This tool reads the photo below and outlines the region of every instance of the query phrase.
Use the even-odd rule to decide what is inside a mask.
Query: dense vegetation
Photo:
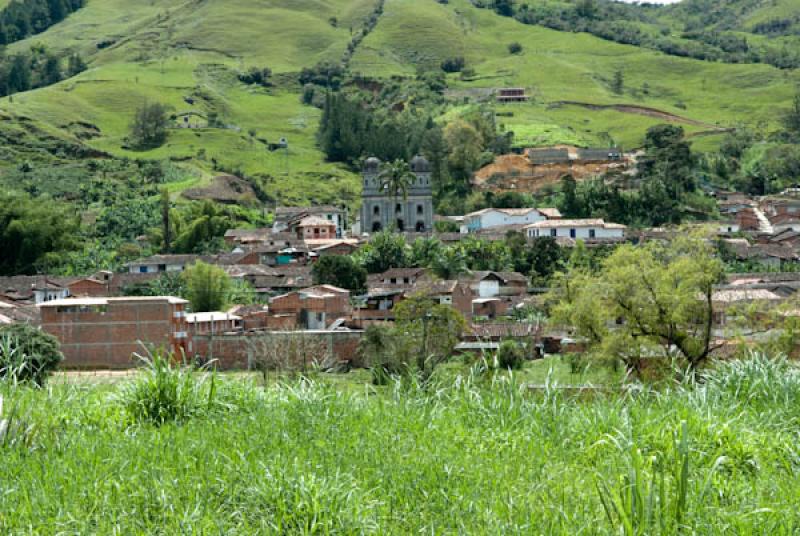
[[[84,6],[86,0],[10,0],[0,11],[0,46],[6,45],[44,31],[51,26],[63,20],[72,13]]]
[[[163,369],[143,372],[142,378],[123,380],[123,384],[59,383],[46,390],[1,387],[10,433],[0,440],[0,529],[8,533],[61,531],[80,533],[181,532],[187,530],[220,533],[492,533],[600,534],[749,533],[790,534],[798,531],[796,457],[796,409],[800,396],[800,378],[794,365],[758,358],[721,366],[700,385],[677,385],[664,390],[576,399],[553,388],[536,394],[513,380],[527,372],[470,375],[464,368],[457,382],[440,379],[434,388],[418,389],[411,385],[367,388],[346,376],[297,381],[264,389],[238,377],[175,378]]]
[[[796,49],[797,42],[778,41],[774,43],[758,39],[757,35],[774,37],[791,36],[797,20],[791,16],[767,20],[754,26],[749,36],[740,23],[743,13],[737,11],[736,2],[721,3],[702,0],[688,0],[674,6],[660,8],[653,5],[639,5],[603,0],[579,0],[574,2],[518,3],[508,0],[494,0],[475,4],[491,7],[500,15],[512,17],[526,24],[535,24],[562,31],[586,32],[611,41],[650,48],[672,55],[710,61],[722,61],[734,63],[762,62],[784,69],[800,67],[800,52]],[[742,2],[754,6],[757,2]]]

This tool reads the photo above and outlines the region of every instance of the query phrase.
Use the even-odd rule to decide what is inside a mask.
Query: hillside
[[[11,54],[41,43],[50,49],[79,51],[89,61],[89,70],[60,84],[0,100],[4,129],[25,129],[27,141],[11,140],[10,156],[0,157],[0,166],[14,164],[17,158],[38,158],[38,141],[44,137],[120,157],[172,159],[196,174],[181,187],[203,187],[221,170],[261,177],[269,194],[281,203],[355,201],[359,186],[354,174],[342,166],[326,163],[313,138],[321,111],[301,103],[297,72],[322,60],[341,60],[351,38],[351,28],[358,28],[375,8],[374,0],[225,0],[156,1],[131,3],[120,0],[90,0],[85,8],[43,33],[10,46]],[[631,112],[630,105],[648,107],[681,117],[687,132],[698,134],[743,123],[774,123],[781,106],[787,105],[799,79],[795,71],[783,71],[767,65],[714,63],[675,57],[639,47],[618,44],[586,34],[563,32],[526,24],[474,6],[467,0],[451,0],[447,5],[431,0],[387,0],[376,26],[355,51],[349,69],[369,77],[414,76],[420,67],[436,69],[442,59],[462,55],[474,73],[469,77],[448,76],[452,101],[446,113],[449,118],[468,110],[475,96],[501,86],[523,86],[533,98],[529,103],[495,107],[502,127],[515,132],[518,145],[564,143],[579,145],[605,144],[610,139],[626,147],[638,147],[647,128],[665,119]],[[143,153],[122,149],[134,109],[147,100],[168,103],[176,113],[201,118],[215,111],[227,128],[175,129],[164,147]],[[266,65],[274,71],[272,89],[245,86],[236,79],[237,72]],[[623,94],[614,94],[609,84],[615,70],[625,73]],[[288,157],[284,151],[269,152],[266,145],[283,137],[289,140]],[[720,136],[697,137],[695,148],[713,147]],[[512,41],[522,45],[522,54],[511,55],[507,47]],[[748,15],[764,19],[772,16],[755,10]]]

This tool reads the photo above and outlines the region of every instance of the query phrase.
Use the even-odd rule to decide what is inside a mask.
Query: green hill
[[[25,131],[27,136],[10,141],[0,165],[15,165],[19,159],[37,159],[42,138],[122,157],[169,158],[198,173],[180,187],[196,186],[222,169],[262,177],[271,196],[282,202],[353,200],[358,196],[358,178],[347,168],[325,162],[314,138],[321,111],[301,103],[297,72],[322,60],[340,61],[353,34],[375,9],[375,0],[209,0],[129,2],[120,0],[89,0],[87,6],[47,31],[10,47],[11,54],[39,44],[53,50],[79,51],[89,62],[89,70],[60,84],[0,100],[0,127]],[[354,51],[349,70],[369,77],[414,76],[421,67],[436,69],[443,59],[462,55],[473,73],[465,78],[449,75],[451,104],[445,114],[457,114],[493,87],[524,86],[533,98],[530,103],[496,107],[500,124],[516,133],[518,144],[576,143],[582,145],[606,143],[609,137],[629,148],[639,145],[647,128],[665,119],[650,109],[676,115],[690,133],[703,134],[742,123],[774,124],[781,107],[787,107],[799,79],[796,72],[759,64],[725,64],[675,57],[644,48],[617,44],[588,34],[564,32],[526,24],[473,6],[468,0],[451,0],[446,5],[432,0],[387,0],[376,27]],[[146,100],[168,103],[177,115],[188,114],[202,124],[202,117],[215,112],[227,128],[174,129],[164,147],[141,153],[122,148],[134,110]],[[268,90],[239,83],[237,73],[253,66],[273,69],[275,86]],[[747,11],[748,24],[790,9],[792,2],[784,1],[769,9]],[[610,80],[617,69],[624,74],[623,94],[613,93]],[[285,136],[290,150],[269,152],[268,144]],[[696,148],[712,147],[720,136],[697,137]],[[522,45],[522,54],[510,55],[507,46],[514,41]],[[47,152],[59,160],[64,150]]]

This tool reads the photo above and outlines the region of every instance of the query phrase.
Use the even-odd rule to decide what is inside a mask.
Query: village
[[[569,326],[553,326],[541,315],[521,314],[542,309],[542,297],[549,289],[536,286],[526,274],[510,271],[469,271],[444,279],[424,267],[391,267],[380,273],[370,273],[361,293],[314,281],[313,266],[324,257],[353,255],[370,241],[370,236],[388,230],[411,244],[419,238],[433,238],[446,245],[476,238],[487,242],[505,240],[511,232],[531,243],[545,238],[568,250],[577,246],[592,248],[670,240],[681,231],[676,228],[633,229],[600,219],[564,219],[557,208],[487,208],[458,217],[434,215],[430,164],[420,155],[408,163],[414,178],[404,196],[391,192],[379,177],[382,162],[371,157],[363,165],[363,189],[361,211],[352,223],[345,208],[334,206],[277,207],[271,228],[231,229],[225,233],[226,250],[213,255],[157,255],[129,262],[123,272],[102,271],[82,277],[16,276],[0,278],[0,324],[30,323],[57,337],[66,360],[60,366],[67,369],[127,369],[137,366],[132,356],[144,346],[167,348],[176,355],[225,370],[254,368],[258,345],[293,333],[314,341],[320,350],[313,358],[330,368],[367,365],[358,348],[365,329],[372,325],[393,325],[397,305],[414,296],[455,309],[467,322],[453,353],[495,353],[504,340],[515,340],[529,349],[529,359],[582,350],[582,342]],[[755,306],[767,310],[789,302],[800,287],[800,273],[781,271],[800,259],[800,189],[789,189],[780,195],[755,198],[737,192],[714,191],[723,220],[704,225],[731,259],[760,269],[753,273],[729,273],[714,290],[714,337],[722,341],[741,341],[742,331],[727,328],[732,307]],[[176,296],[134,296],[130,289],[169,274],[180,274],[199,262],[221,267],[233,281],[244,281],[256,296],[247,304],[232,304],[224,310],[193,312],[188,302]],[[622,157],[616,151],[594,152],[592,160],[616,162]],[[528,158],[568,158],[565,151],[532,152]],[[450,232],[436,231],[442,221]]]

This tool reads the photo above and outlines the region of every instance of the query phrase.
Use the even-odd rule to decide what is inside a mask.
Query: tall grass
[[[188,408],[165,413],[186,416],[176,422],[146,419],[132,426],[128,406],[108,403],[109,397],[132,386],[54,384],[45,390],[15,389],[11,397],[38,431],[33,445],[13,444],[0,452],[0,533],[279,534],[795,534],[800,528],[800,460],[797,385],[782,375],[795,375],[793,365],[757,357],[755,363],[722,365],[705,383],[661,392],[644,391],[631,395],[599,394],[589,399],[573,398],[556,389],[531,393],[510,376],[465,373],[454,380],[440,379],[424,387],[398,383],[384,387],[305,379],[264,389],[229,378],[215,378],[213,401],[209,407],[210,376],[194,377],[195,387],[141,388],[148,393],[192,391]],[[767,395],[766,378],[779,380],[780,396]]]

